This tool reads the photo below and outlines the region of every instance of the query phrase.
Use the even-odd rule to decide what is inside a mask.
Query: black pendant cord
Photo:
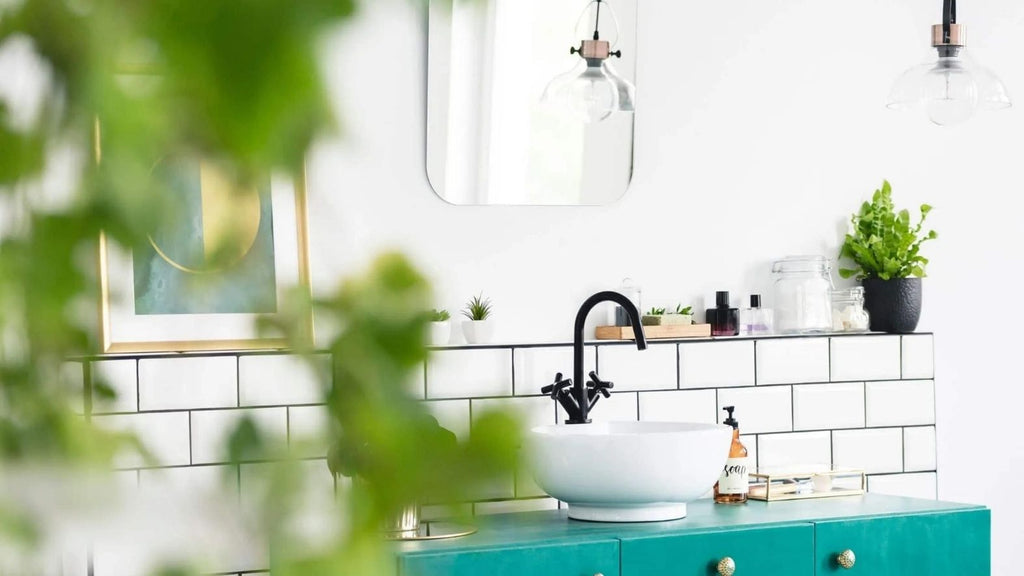
[[[951,25],[956,23],[956,0],[944,0],[943,11],[943,39],[945,43],[951,42]]]
[[[600,9],[602,0],[596,0],[596,5],[595,28],[593,38],[595,41],[600,39],[599,34],[599,29]],[[946,0],[947,2],[950,0]]]

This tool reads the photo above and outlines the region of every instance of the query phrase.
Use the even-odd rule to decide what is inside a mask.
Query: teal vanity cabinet
[[[772,503],[754,502],[736,506],[716,505],[709,501],[690,503],[687,518],[669,522],[638,524],[601,524],[569,520],[564,510],[482,517],[478,534],[455,540],[401,544],[397,556],[398,576],[844,576],[988,576],[990,572],[990,512],[983,507],[868,494],[863,496]]]

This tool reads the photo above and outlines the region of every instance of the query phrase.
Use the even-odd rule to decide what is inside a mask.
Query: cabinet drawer
[[[717,565],[722,558],[729,557],[735,561],[735,576],[814,576],[813,556],[814,550],[814,527],[808,523],[788,526],[684,535],[622,540],[622,576],[712,576],[718,574]]]
[[[932,576],[988,576],[991,571],[990,546],[990,513],[987,509],[970,511],[902,516],[860,520],[820,522],[816,524],[816,560],[817,574],[880,576],[902,576],[916,574]],[[845,568],[839,565],[837,558],[846,549],[855,553],[855,562],[852,568]]]
[[[545,545],[447,553],[416,554],[402,557],[400,561],[400,576],[594,576],[599,574],[605,576],[619,576],[619,544],[617,540],[601,540],[592,542],[558,545]]]

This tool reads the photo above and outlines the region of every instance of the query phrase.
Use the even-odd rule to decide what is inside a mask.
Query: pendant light
[[[603,0],[593,0],[584,9],[581,19],[585,16],[591,5],[595,6],[595,19],[592,39],[583,39],[579,46],[570,48],[570,54],[579,55],[580,59],[574,68],[554,78],[543,91],[542,102],[567,111],[580,120],[587,123],[600,122],[616,112],[634,112],[635,87],[627,80],[618,75],[607,60],[613,56],[621,59],[621,50],[611,51],[612,43],[600,38],[600,20],[603,6],[615,25],[617,38],[619,26],[610,6]]]
[[[994,73],[974,62],[965,52],[966,41],[965,26],[956,22],[956,0],[944,0],[942,24],[932,26],[932,45],[937,53],[937,58],[909,69],[896,81],[887,100],[887,108],[898,110],[922,108],[933,123],[942,126],[956,125],[969,119],[979,110],[998,110],[1010,107],[1012,103],[1004,85]]]

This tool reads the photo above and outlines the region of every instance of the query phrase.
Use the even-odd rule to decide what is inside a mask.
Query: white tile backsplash
[[[190,461],[189,430],[189,414],[185,412],[169,412],[163,413],[111,415],[94,417],[93,421],[98,426],[113,430],[133,432],[154,460],[149,462],[134,454],[126,453],[118,456],[115,460],[115,466],[122,468],[149,466],[175,466],[188,465]]]
[[[573,357],[573,349],[570,345],[556,347],[518,348],[514,349],[515,383],[515,395],[519,396],[528,395],[539,395],[541,388],[554,382],[556,373],[562,373],[564,379],[572,379],[574,366]],[[584,375],[596,369],[596,347],[587,345],[584,349]]]
[[[753,434],[758,433],[792,431],[792,421],[791,386],[772,386],[753,388],[724,389],[718,390],[718,418],[721,423],[727,416],[721,409],[725,406],[735,406],[735,417],[738,421],[741,433]]]
[[[796,433],[759,435],[757,445],[757,452],[759,471],[766,472],[805,471],[808,467],[817,466],[823,466],[827,467],[831,465],[831,440],[829,431],[821,432],[802,432]]]
[[[558,501],[552,498],[530,498],[532,499],[512,500],[489,502],[482,502],[474,505],[474,511],[476,515],[488,515],[521,512],[527,512],[549,510],[558,510]]]
[[[470,400],[441,400],[424,402],[424,407],[437,421],[440,426],[454,433],[460,441],[468,440],[470,433]]]
[[[934,382],[930,380],[909,381],[866,382],[866,422],[868,427],[935,424],[934,397]]]
[[[538,396],[536,397],[499,398],[488,398],[471,400],[472,416],[474,422],[483,414],[495,411],[501,411],[516,415],[526,430],[536,426],[556,424],[555,400],[547,396]]]
[[[921,335],[903,335],[902,340],[902,379],[930,379],[934,377],[934,340],[932,335],[928,334]]]
[[[625,421],[637,421],[638,401],[637,392],[615,392],[608,398],[602,397],[593,408],[588,417],[594,422]],[[563,424],[567,417],[560,404],[557,408],[557,424]]]
[[[512,352],[508,349],[466,349],[464,350],[443,350],[433,352],[427,364],[427,399],[512,396]]]
[[[286,408],[282,407],[273,408],[257,408],[238,410],[214,410],[191,412],[192,450],[192,464],[202,464],[228,462],[229,458],[227,441],[243,418],[249,417],[271,441],[284,441],[287,433],[287,421]]]
[[[685,422],[718,423],[717,414],[716,391],[710,390],[684,390],[639,392],[639,409],[641,421]]]
[[[329,427],[329,415],[326,407],[321,405],[312,406],[292,406],[287,408],[288,439],[294,453],[301,457],[324,457],[328,451],[329,443],[327,436]]]
[[[140,359],[139,364],[139,407],[140,411],[204,408],[220,408],[237,406],[237,357],[217,357]]]
[[[865,392],[863,383],[832,383],[822,384],[794,385],[793,390],[793,413],[795,430],[815,430],[863,427],[865,423]]]
[[[134,412],[138,410],[137,385],[138,378],[137,361],[133,359],[124,360],[105,360],[91,363],[93,383],[103,382],[115,393],[116,397],[112,399],[103,399],[94,393],[93,412],[97,414],[107,412]]]
[[[716,388],[738,386],[751,386],[755,384],[754,369],[754,341],[733,341],[685,343],[679,345],[680,377],[680,388]]]
[[[928,473],[915,473],[869,476],[868,481],[868,491],[874,493],[917,498],[937,499],[936,473],[930,472]]]
[[[842,337],[831,338],[831,377],[833,381],[879,380],[899,379],[901,370],[901,336],[888,335],[884,336],[866,336]]]
[[[677,369],[677,347],[673,344],[650,343],[646,350],[640,351],[633,345],[606,345],[598,347],[598,374],[602,380],[614,382],[614,391],[624,391],[674,389],[678,388]]]
[[[901,428],[881,428],[883,429],[841,430],[833,432],[833,465],[840,468],[862,469],[869,474],[903,472],[903,437]]]
[[[934,426],[926,427],[912,427],[904,428],[904,472],[930,471],[936,470],[936,430]]]
[[[829,347],[828,338],[781,338],[760,340],[756,341],[756,350],[757,384],[762,385],[819,382],[829,381]]]
[[[313,404],[323,401],[323,391],[330,379],[330,355],[318,354],[307,357],[292,355],[267,355],[243,356],[239,358],[238,366],[239,374],[239,401],[242,406]]]

